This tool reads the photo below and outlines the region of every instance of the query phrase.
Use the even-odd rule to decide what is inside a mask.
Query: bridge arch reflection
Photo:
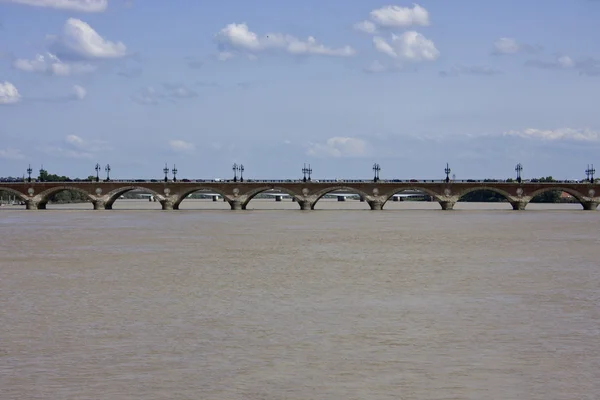
[[[348,193],[356,193],[358,196],[366,199],[371,195],[361,190],[355,188],[351,186],[339,185],[341,186],[334,186],[323,189],[310,194],[314,199],[310,208],[314,210],[315,206],[318,202],[321,199],[325,196],[332,193],[341,191],[345,191]]]
[[[270,186],[266,187],[261,187],[250,191],[246,193],[247,199],[242,205],[243,209],[246,209],[249,202],[257,196],[263,193],[271,191],[276,191],[287,194],[293,199],[297,201],[299,194],[295,193],[295,192],[290,190],[283,187],[275,186]]]
[[[112,209],[114,204],[121,196],[130,191],[137,190],[150,193],[155,197],[157,201],[164,201],[164,196],[152,190],[142,186],[125,186],[114,190],[104,195],[105,203],[104,207],[107,209]],[[103,195],[100,192],[99,195]]]
[[[204,191],[210,193],[215,193],[226,199],[227,197],[226,193],[218,188],[210,187],[200,185],[198,186],[194,186],[182,192],[178,200],[173,203],[173,209],[179,209],[181,203],[191,195],[195,193]]]
[[[436,201],[439,201],[439,195],[433,191],[423,187],[419,186],[410,186],[408,187],[404,187],[398,188],[388,191],[384,195],[384,200],[382,205],[382,209],[388,201],[396,194],[400,194],[407,191],[415,191],[425,193],[431,197]]]
[[[565,192],[569,194],[575,198],[583,207],[585,202],[584,198],[585,196],[581,193],[575,190],[566,187],[554,186],[555,187],[542,188],[535,191],[530,194],[531,199],[532,199],[545,193],[555,191]]]

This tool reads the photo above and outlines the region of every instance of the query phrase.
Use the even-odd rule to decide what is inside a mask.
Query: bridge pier
[[[382,210],[383,206],[383,202],[379,201],[368,201],[368,203],[370,207],[371,210]]]
[[[174,202],[167,200],[161,202],[162,210],[177,210],[179,209],[178,205],[175,205]]]
[[[105,202],[101,201],[97,200],[99,201],[94,201],[92,202],[94,211],[95,210],[103,210],[107,209],[106,204]],[[112,210],[112,206],[111,204],[111,208]]]
[[[25,200],[26,211],[27,210],[35,210],[39,209],[39,204],[37,201],[31,200]]]
[[[513,210],[516,210],[520,211],[525,210],[526,206],[527,206],[528,202],[524,201],[514,201],[509,203],[512,205]]]
[[[244,204],[239,200],[230,200],[229,203],[232,211],[233,210],[245,210],[246,208]]]
[[[597,201],[586,201],[582,203],[583,209],[583,210],[594,211],[596,210],[599,204],[599,202]]]
[[[301,210],[313,210],[314,208],[314,202],[312,202],[308,200],[297,200]]]
[[[455,206],[456,201],[439,201],[439,203],[441,206],[442,210],[453,210],[454,204]]]

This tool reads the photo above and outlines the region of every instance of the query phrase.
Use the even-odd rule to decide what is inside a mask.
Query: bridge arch
[[[515,197],[508,192],[498,188],[490,186],[475,186],[462,191],[456,194],[459,200],[467,194],[479,191],[487,191],[496,193],[503,197],[505,200],[509,202]]]
[[[63,191],[73,191],[82,194],[88,201],[92,202],[96,200],[93,195],[85,190],[80,188],[67,185],[61,185],[46,190],[36,195],[40,199],[38,203],[38,208],[45,209],[47,204],[52,196]]]
[[[394,189],[384,194],[384,201],[382,207],[396,194],[406,191],[419,191],[427,194],[435,199],[435,201],[439,201],[441,194],[435,192],[429,189],[418,186],[412,186],[410,187],[403,187]]]
[[[289,194],[292,198],[297,200],[299,194],[295,193],[295,192],[285,188],[277,186],[264,186],[266,187],[261,187],[250,191],[246,193],[247,199],[243,204],[243,208],[246,208],[247,204],[255,197],[260,194],[272,190],[278,190],[283,193]]]
[[[27,198],[28,197],[24,194],[18,191],[11,188],[6,187],[2,187],[1,189],[0,187],[0,193],[4,192],[17,196],[21,201],[25,201]]]
[[[556,191],[565,192],[573,196],[583,207],[585,202],[584,198],[585,196],[581,193],[573,189],[565,187],[559,186],[548,186],[550,187],[545,187],[537,190],[531,193],[526,193],[526,195],[531,197],[531,199],[546,192],[552,191]]]
[[[104,194],[106,200],[105,205],[106,209],[112,209],[113,205],[120,196],[130,191],[135,190],[141,190],[146,191],[154,195],[156,199],[160,201],[164,201],[164,196],[150,189],[143,186],[125,186],[113,190],[108,193]]]
[[[312,210],[319,200],[326,195],[336,191],[344,190],[349,192],[354,193],[364,198],[366,198],[373,195],[368,194],[361,190],[355,188],[351,186],[339,185],[341,186],[335,186],[329,187],[313,193],[307,194],[310,196],[314,196],[314,200],[312,204]]]
[[[199,191],[204,190],[216,193],[220,195],[224,198],[226,198],[226,194],[224,191],[217,189],[213,187],[201,186],[195,186],[188,189],[180,193],[179,192],[179,197],[177,201],[173,205],[174,209],[178,209],[180,204],[190,195],[195,192]]]
[[[500,203],[505,203],[512,207],[513,202],[517,200],[515,196],[506,191],[496,187],[490,186],[474,186],[459,192],[456,194],[457,198],[457,202],[461,202],[462,198],[471,193],[480,192],[484,191],[487,192],[491,192],[500,195],[504,201],[500,201]],[[526,202],[525,203],[522,209],[524,209]]]

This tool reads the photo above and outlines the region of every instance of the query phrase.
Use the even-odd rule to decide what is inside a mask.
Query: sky
[[[381,165],[380,179],[442,179],[448,162],[456,179],[515,177],[515,164],[522,163],[524,178],[550,175],[558,179],[581,179],[588,164],[600,163],[600,0],[424,0],[417,3],[367,0],[250,0],[0,0],[0,176],[22,176],[30,163],[35,172],[43,165],[48,172],[74,177],[94,176],[96,163],[111,166],[111,179],[162,178],[165,164],[178,166],[178,178],[230,178],[233,163],[244,164],[244,178],[289,179],[301,177],[304,163],[311,164],[314,179],[371,178],[373,163]]]

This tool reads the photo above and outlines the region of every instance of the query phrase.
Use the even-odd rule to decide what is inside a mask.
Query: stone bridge
[[[511,204],[514,210],[523,210],[533,197],[548,191],[557,191],[567,192],[582,204],[584,210],[595,210],[600,202],[600,185],[589,183],[573,183],[551,182],[547,183],[471,182],[452,182],[448,183],[439,181],[397,182],[384,181],[376,182],[359,181],[317,182],[287,181],[219,182],[210,181],[176,182],[121,181],[99,182],[82,181],[78,182],[34,182],[0,183],[0,191],[6,191],[21,199],[29,210],[44,209],[52,195],[64,190],[72,190],[83,194],[93,205],[93,209],[111,209],[115,201],[126,192],[137,189],[153,194],[164,210],[177,210],[182,201],[189,195],[198,191],[207,191],[220,194],[230,205],[232,210],[243,210],[255,195],[273,190],[289,194],[298,204],[301,210],[312,210],[321,197],[331,192],[340,191],[356,193],[367,202],[372,210],[381,210],[385,204],[394,194],[409,190],[416,190],[426,193],[439,203],[443,210],[451,210],[461,197],[473,191],[487,190],[500,194]]]

